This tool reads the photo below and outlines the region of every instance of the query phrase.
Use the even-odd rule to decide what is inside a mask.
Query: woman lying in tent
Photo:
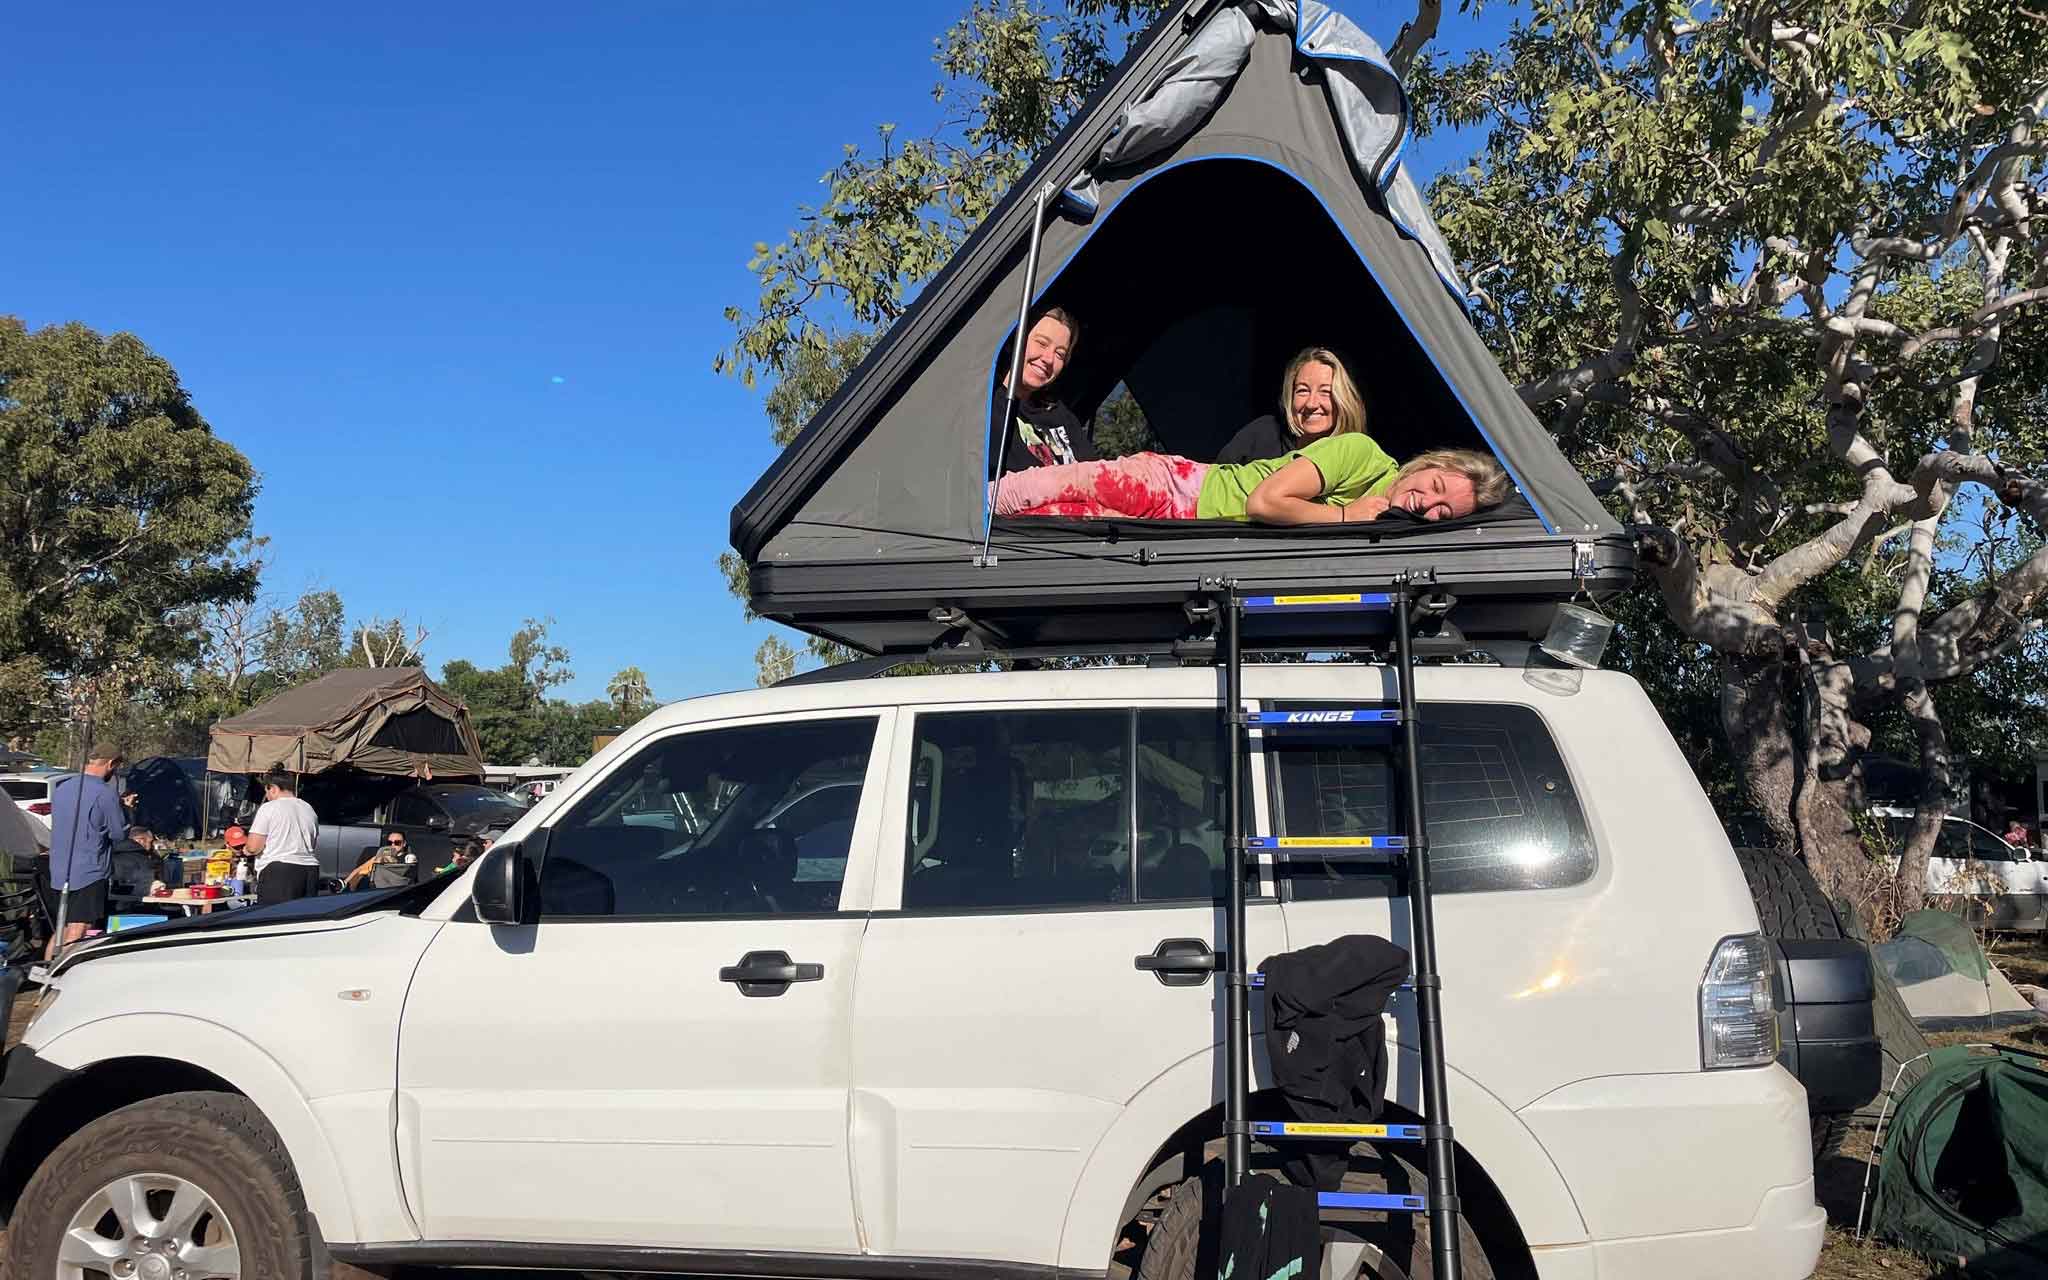
[[[1432,450],[1399,465],[1367,435],[1355,432],[1325,437],[1284,456],[1239,464],[1208,464],[1173,455],[1142,453],[1110,460],[1041,468],[1006,476],[989,486],[996,515],[1236,520],[1283,525],[1366,522],[1386,517],[1430,521],[1458,518],[1504,501],[1512,488],[1506,472],[1491,456],[1468,449]]]
[[[1282,413],[1262,415],[1240,429],[1217,455],[1218,463],[1235,464],[1281,456],[1320,439],[1364,430],[1364,402],[1338,356],[1326,348],[1310,347],[1297,354],[1289,363],[1283,376],[1279,405]]]

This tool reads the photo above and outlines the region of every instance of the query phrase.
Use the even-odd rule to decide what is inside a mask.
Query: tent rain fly
[[[417,667],[340,670],[285,692],[243,714],[217,723],[211,730],[208,769],[223,773],[260,773],[277,767],[298,774],[316,774],[343,764],[368,774],[442,780],[481,779],[483,770],[480,747],[463,704],[446,694]]]
[[[1203,578],[1231,574],[1245,591],[1379,590],[1403,570],[1431,567],[1460,598],[1459,625],[1471,636],[1540,636],[1560,599],[1623,588],[1633,579],[1633,546],[1511,387],[1471,325],[1453,262],[1400,158],[1408,128],[1406,97],[1373,41],[1327,6],[1266,0],[1226,6],[1191,0],[1157,22],[1120,68],[733,512],[732,542],[749,563],[754,606],[761,614],[875,653],[916,651],[967,631],[1005,647],[1170,640],[1186,625],[1180,607]],[[1444,524],[1272,527],[1207,521],[991,519],[986,500],[1003,398],[990,395],[1016,326],[1039,204],[1046,204],[1035,303],[1068,307],[1082,332],[1056,391],[1085,420],[1127,395],[1163,451],[1208,460],[1246,420],[1274,411],[1287,359],[1309,345],[1336,349],[1367,399],[1368,431],[1398,457],[1448,445],[1489,450],[1508,468],[1519,493],[1503,506]],[[986,529],[994,563],[976,562]]]

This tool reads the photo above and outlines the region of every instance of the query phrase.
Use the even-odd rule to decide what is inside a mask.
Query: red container
[[[217,899],[223,896],[221,888],[215,885],[201,884],[188,887],[187,893],[189,897],[196,900],[204,900]]]

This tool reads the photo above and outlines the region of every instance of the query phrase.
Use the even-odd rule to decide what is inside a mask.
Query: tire
[[[1740,848],[1735,851],[1751,891],[1762,932],[1771,938],[1828,939],[1854,938],[1868,943],[1852,921],[1844,921],[1803,862],[1766,849]],[[1929,1051],[1929,1045],[1906,1008],[1896,986],[1882,966],[1873,962],[1875,1027],[1883,1049],[1881,1084],[1888,1089],[1901,1064]],[[1810,1115],[1816,1163],[1836,1154],[1850,1125],[1851,1114]]]
[[[194,1092],[169,1095],[127,1106],[91,1123],[60,1145],[29,1180],[7,1232],[6,1275],[24,1280],[45,1280],[57,1274],[60,1244],[75,1224],[101,1236],[104,1248],[134,1251],[135,1242],[155,1234],[148,1247],[169,1253],[189,1277],[237,1275],[245,1280],[303,1280],[310,1275],[312,1246],[309,1218],[295,1174],[275,1132],[252,1103],[236,1095]],[[84,1225],[102,1191],[114,1190],[95,1226]],[[118,1212],[110,1206],[142,1192],[140,1207]],[[202,1210],[191,1209],[194,1197],[205,1200]]]
[[[1204,1280],[1215,1275],[1218,1246],[1214,1226],[1220,1219],[1224,1175],[1221,1159],[1210,1158],[1197,1176],[1189,1177],[1172,1190],[1146,1242],[1135,1273],[1136,1280]],[[1362,1215],[1357,1223],[1325,1224],[1325,1251],[1342,1242],[1364,1242],[1367,1246],[1355,1269],[1335,1280],[1434,1280],[1429,1226],[1426,1214]],[[1405,1193],[1427,1185],[1423,1171],[1403,1158],[1373,1154],[1369,1147],[1355,1147],[1351,1167],[1341,1185],[1347,1192],[1384,1192],[1392,1188]],[[1495,1280],[1495,1270],[1468,1219],[1459,1217],[1461,1271],[1466,1280]]]

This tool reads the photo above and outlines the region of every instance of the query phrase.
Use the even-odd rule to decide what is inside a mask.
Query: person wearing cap
[[[52,890],[58,895],[57,911],[65,919],[61,940],[53,936],[45,958],[83,938],[88,930],[105,927],[113,849],[126,838],[130,820],[109,780],[123,759],[119,748],[105,742],[92,746],[82,773],[58,781],[51,793],[51,838],[47,865]]]
[[[246,851],[256,856],[257,901],[260,907],[314,895],[317,888],[319,865],[316,853],[318,818],[312,807],[296,795],[296,782],[291,774],[276,769],[264,777],[265,801],[258,809],[246,835]]]

